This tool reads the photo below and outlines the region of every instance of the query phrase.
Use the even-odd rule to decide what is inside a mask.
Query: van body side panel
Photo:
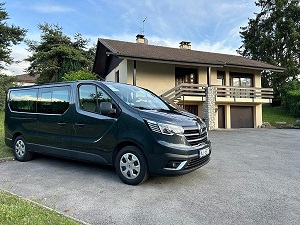
[[[35,144],[37,144],[36,151],[53,155],[57,155],[74,158],[76,157],[75,153],[72,153],[72,151],[68,151],[68,149],[71,149],[72,133],[72,116],[70,108],[65,114],[61,115],[52,115],[40,114],[38,115],[37,130],[37,136],[35,140]],[[48,146],[48,148],[43,148],[40,146]]]
[[[94,113],[87,112],[79,109],[74,115],[73,123],[72,144],[72,149],[77,151],[77,158],[85,160],[111,164],[111,155],[113,151],[116,144],[118,130],[117,123],[117,119],[102,115]]]
[[[8,139],[9,145],[10,146],[12,146],[13,142],[14,135],[18,133],[23,135],[27,142],[31,143],[35,142],[37,131],[36,126],[37,128],[37,119],[36,114],[22,113],[12,112],[11,113],[9,109],[7,109],[5,115],[5,139]]]

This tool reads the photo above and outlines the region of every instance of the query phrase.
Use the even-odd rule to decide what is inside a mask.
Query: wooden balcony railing
[[[268,99],[270,102],[273,97],[273,88],[259,88],[251,87],[243,88],[245,87],[222,86],[211,86],[216,88],[217,92],[216,99],[218,102],[218,98],[222,98],[222,102],[227,100],[224,98],[233,99],[237,99],[237,98],[241,99],[245,98],[254,100],[257,102],[264,102],[267,100],[258,100],[261,99]],[[201,97],[201,101],[205,101],[204,97],[206,97],[206,91],[207,85],[199,84],[191,84],[183,83],[175,87],[162,94],[161,96],[166,102],[173,103],[177,101],[182,99],[183,96],[192,96]]]
[[[161,95],[162,98],[166,101],[170,103],[172,102],[172,103],[177,100],[180,100],[182,96],[192,96],[205,97],[206,95],[206,89],[207,85],[183,83],[169,90]]]
[[[248,87],[246,88],[242,87],[222,86],[215,86],[213,87],[217,88],[217,97],[221,97],[238,98],[249,98],[268,99],[272,99],[273,97],[273,89],[271,88],[262,88]]]

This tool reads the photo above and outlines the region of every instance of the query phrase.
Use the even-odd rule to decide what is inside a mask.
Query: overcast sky
[[[73,37],[76,32],[80,33],[85,37],[91,40],[90,45],[95,44],[98,38],[106,38],[125,41],[135,42],[135,36],[143,31],[150,44],[172,47],[179,47],[179,42],[183,40],[191,42],[193,50],[198,50],[231,54],[236,54],[236,51],[241,44],[241,39],[239,35],[240,27],[247,25],[248,19],[256,17],[254,13],[260,11],[255,5],[254,0],[62,0],[6,0],[5,8],[10,17],[8,24],[13,24],[19,26],[28,30],[26,38],[33,40],[40,40],[40,32],[36,25],[43,22],[54,23],[58,23],[63,29],[64,34]],[[24,43],[13,48],[13,57],[21,62],[8,67],[10,74],[18,75],[24,73],[23,70],[29,65],[21,61],[30,54],[26,51],[26,46]],[[143,27],[143,20],[146,19]]]

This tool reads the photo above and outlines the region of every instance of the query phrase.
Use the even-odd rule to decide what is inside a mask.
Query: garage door
[[[230,107],[231,111],[231,128],[253,128],[254,126],[253,111],[253,107],[251,106],[232,106]]]

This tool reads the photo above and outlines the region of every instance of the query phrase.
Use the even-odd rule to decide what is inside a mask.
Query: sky
[[[181,41],[190,41],[192,46],[192,50],[206,51],[230,54],[237,54],[236,51],[242,44],[239,32],[241,27],[247,25],[249,18],[255,18],[255,12],[259,12],[259,8],[255,7],[255,0],[136,0],[6,0],[4,7],[8,13],[10,18],[6,23],[27,29],[26,39],[39,41],[41,33],[37,26],[46,22],[52,24],[57,24],[63,28],[63,33],[71,37],[76,33],[80,33],[86,38],[90,39],[90,45],[96,44],[98,38],[105,38],[124,41],[135,42],[137,34],[143,33],[148,40],[150,44],[178,48]],[[29,64],[23,60],[31,54],[26,50],[27,46],[24,42],[19,45],[14,46],[12,56],[20,62],[7,67],[7,75],[17,75],[22,74]]]

